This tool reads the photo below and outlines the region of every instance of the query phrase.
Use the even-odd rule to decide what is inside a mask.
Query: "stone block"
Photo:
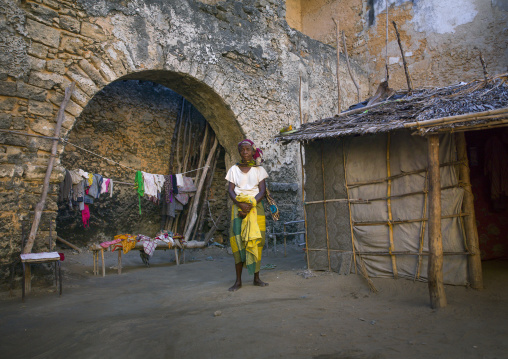
[[[60,59],[55,59],[47,61],[46,65],[46,69],[49,71],[57,73],[61,75],[64,75],[66,71],[64,62]]]
[[[42,116],[53,116],[53,112],[54,108],[52,104],[48,102],[44,102],[32,100],[30,100],[28,106],[28,113],[31,114]]]
[[[0,133],[0,143],[5,144],[3,145],[22,146],[28,146],[28,142],[29,142],[26,136],[19,135],[8,133]]]
[[[52,8],[57,10],[60,9],[60,6],[58,2],[53,0],[42,0],[42,3]]]
[[[60,16],[60,27],[71,32],[78,33],[80,32],[80,21],[73,17],[65,15],[61,15],[63,16]]]
[[[30,13],[34,16],[39,20],[48,24],[51,24],[53,21],[53,19],[58,18],[58,13],[54,10],[50,8],[36,3],[28,2],[27,4],[29,5],[30,9]]]
[[[81,106],[84,107],[85,107],[90,100],[91,99],[91,95],[90,97],[80,89],[77,87],[76,87],[71,96],[71,99]]]
[[[88,96],[92,97],[100,90],[96,86],[94,82],[89,78],[87,74],[82,71],[78,66],[74,65],[69,68],[67,75],[73,79],[78,87],[85,92]]]
[[[54,48],[58,48],[60,41],[60,32],[53,28],[42,24],[31,19],[27,19],[26,29],[30,38],[36,41]]]
[[[42,70],[44,69],[46,65],[46,61],[42,59],[32,56],[28,56],[28,60],[30,67],[30,69],[35,70]]]
[[[0,110],[9,111],[13,111],[13,110],[17,103],[17,99],[12,97],[0,97]]]
[[[17,85],[17,91],[15,92],[17,96],[24,98],[29,99],[40,101],[42,101],[46,100],[47,92],[46,90],[38,87],[27,84],[22,82],[18,82]]]
[[[0,129],[10,129],[10,128],[12,124],[12,118],[11,114],[5,113],[0,113]]]
[[[13,116],[12,119],[12,128],[15,130],[25,130],[26,128],[26,121],[24,116]]]
[[[101,75],[97,69],[85,59],[79,61],[79,65],[81,68],[98,86],[103,87],[107,85],[106,81],[105,80]]]
[[[82,50],[84,46],[84,41],[79,38],[71,36],[63,36],[60,45],[60,49],[65,52],[72,54],[79,54]]]
[[[17,83],[13,82],[0,81],[0,95],[9,96],[14,96],[16,93],[16,84]]]
[[[29,78],[28,83],[35,86],[46,89],[52,89],[58,81],[56,77],[59,76],[55,74],[51,74],[43,73],[35,71],[31,71],[30,74]]]
[[[32,42],[28,48],[27,52],[31,55],[38,58],[42,59],[46,59],[46,58],[48,54],[48,47],[42,44],[36,42]]]
[[[92,38],[95,40],[103,41],[107,38],[102,28],[97,25],[87,22],[83,22],[81,25],[81,35]]]
[[[30,127],[34,132],[47,136],[53,136],[54,134],[55,124],[53,121],[49,121],[48,119],[38,117],[38,118],[34,120],[30,123]]]

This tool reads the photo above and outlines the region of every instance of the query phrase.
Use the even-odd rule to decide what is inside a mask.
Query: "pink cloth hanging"
[[[89,223],[90,215],[89,207],[86,203],[84,206],[84,208],[81,212],[82,216],[82,221],[85,228],[88,227],[89,227]]]

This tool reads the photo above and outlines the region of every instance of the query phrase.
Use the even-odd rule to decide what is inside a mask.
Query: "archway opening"
[[[79,245],[111,240],[114,235],[122,233],[144,234],[153,238],[162,228],[182,234],[189,223],[193,197],[178,207],[174,213],[164,203],[164,192],[156,198],[140,198],[134,186],[136,170],[163,175],[182,173],[198,186],[199,177],[203,175],[203,167],[210,156],[210,166],[204,180],[200,198],[196,211],[197,219],[189,239],[203,240],[207,234],[214,234],[214,238],[219,242],[227,236],[227,202],[224,179],[231,146],[242,136],[238,125],[231,112],[220,98],[205,85],[190,77],[159,71],[147,71],[123,78],[107,86],[95,95],[79,116],[73,129],[70,133],[62,157],[62,165],[68,170],[80,169],[91,174],[98,174],[113,181],[113,194],[104,193],[87,205],[90,216],[88,226],[84,224],[84,217],[76,196],[60,201],[57,222],[57,235]],[[217,151],[210,153],[216,136],[218,140]]]

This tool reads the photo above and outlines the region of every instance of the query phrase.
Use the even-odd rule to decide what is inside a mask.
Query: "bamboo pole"
[[[189,211],[190,221],[186,231],[185,230],[184,239],[190,237],[190,233],[197,219],[197,205],[199,202],[204,183],[204,179],[206,178],[206,174],[210,165],[211,160],[214,154],[217,147],[218,143],[217,137],[215,136],[214,142],[211,150],[208,156],[204,170],[199,182],[192,206],[191,210]]]
[[[424,242],[425,228],[425,222],[423,221],[421,222],[420,233],[419,254],[418,258],[417,267],[415,271],[415,275],[414,280],[419,279],[420,275],[422,259],[421,254],[423,251]],[[428,173],[427,171],[425,175],[424,190],[425,193],[424,198],[424,204],[422,212],[422,216],[423,218],[426,214],[427,210],[428,192]]]
[[[304,204],[305,200],[305,177],[303,155],[303,146],[301,142],[300,143],[300,152],[301,170],[302,192],[302,201]],[[306,208],[307,207],[303,206],[304,214],[305,239],[306,249],[306,250],[309,248],[308,239],[308,235],[307,214]],[[307,269],[311,269],[310,266],[310,261],[309,254],[310,253],[306,252],[307,268]]]
[[[348,207],[349,215],[350,227],[352,246],[353,257],[355,269],[355,274],[358,273],[357,268],[357,264],[355,247],[354,240],[354,233],[351,206],[349,189],[347,181],[347,176],[346,155],[344,141],[342,141],[343,161],[345,186],[348,199]]]
[[[336,48],[337,56],[336,77],[337,82],[338,104],[338,112],[336,113],[340,114],[341,112],[341,101],[340,80],[340,32],[339,21],[334,18],[331,19],[335,22],[336,30]]]
[[[184,102],[182,102],[182,111],[181,120],[178,127],[176,150],[177,168],[176,172],[181,174],[182,164],[182,163],[180,159],[180,147],[181,137],[182,125],[184,121],[184,111],[185,105],[184,107]]]
[[[488,74],[485,62],[483,58],[482,52],[480,50],[479,52],[479,56],[483,71],[485,81],[486,80],[488,80]]]
[[[472,120],[481,119],[480,117],[500,114],[504,114],[508,112],[508,107],[498,109],[485,111],[473,113],[443,117],[424,121],[420,121],[405,123],[404,126],[405,128],[418,127],[423,127],[431,125],[451,123],[456,120],[461,120],[455,122],[464,122],[469,119],[474,119]]]
[[[327,246],[328,267],[328,271],[331,271],[331,266],[330,253],[329,249],[330,249],[329,237],[328,224],[327,210],[326,199],[326,189],[325,172],[324,168],[323,151],[323,145],[321,142],[321,164],[323,183],[323,198],[325,201],[323,202],[325,221],[326,242]]]
[[[401,41],[399,32],[395,21],[392,21],[396,34],[398,43],[400,49],[403,62],[404,69],[409,92],[413,92],[413,87],[412,82],[408,68],[403,48]]]
[[[391,196],[391,180],[389,179],[387,185],[387,211],[388,215],[389,237],[389,246],[390,244],[389,251],[391,252],[395,250],[394,245],[393,230],[392,219]],[[389,131],[387,137],[386,163],[387,169],[387,177],[390,178],[391,177],[390,158],[390,150],[391,136]],[[395,279],[399,278],[398,277],[398,273],[396,261],[396,257],[392,254],[391,258],[393,274]]]
[[[421,253],[413,251],[392,251],[394,252],[386,251],[377,251],[373,252],[365,251],[356,251],[356,256],[391,256],[392,254],[399,255],[404,255],[417,256],[422,255],[426,256],[430,255],[430,252],[423,252]],[[469,255],[470,253],[466,251],[459,252],[443,252],[443,255],[449,256],[454,255]],[[353,251],[345,250],[330,249],[331,252],[346,253],[353,253]],[[326,251],[326,248],[309,248],[308,251]]]
[[[31,252],[39,226],[42,213],[44,209],[48,192],[50,179],[57,153],[58,140],[54,139],[52,145],[51,154],[48,161],[48,165],[43,184],[41,199],[35,208],[34,219],[28,240],[23,250],[24,254]],[[65,89],[65,95],[58,112],[54,135],[54,137],[59,138],[65,110],[76,84],[73,82],[69,87]]]
[[[354,222],[352,223],[356,226],[370,226],[385,225],[389,225],[390,221],[377,221],[375,222]],[[412,223],[426,221],[430,220],[427,218],[421,218],[419,219],[413,219],[405,220],[391,221],[391,225],[397,224]],[[468,213],[459,213],[461,214],[456,214],[441,216],[441,219],[457,218],[469,215]]]
[[[342,39],[344,48],[344,52],[346,59],[347,68],[351,78],[357,90],[357,101],[359,104],[360,100],[360,88],[354,76],[350,65],[349,58],[347,50],[347,45],[344,31],[342,31]]]
[[[374,180],[370,181],[360,182],[356,182],[349,184],[349,188],[366,185],[382,183],[382,182],[399,178],[409,175],[411,175],[425,172],[428,170],[426,169],[420,169],[418,170],[417,170],[406,172],[384,178]],[[444,163],[443,163],[438,166],[442,167],[449,166],[453,166],[461,163],[461,161],[452,161]]]
[[[474,203],[474,197],[472,190],[470,179],[470,172],[468,164],[466,141],[464,133],[455,134],[458,158],[463,161],[463,165],[459,167],[459,178],[465,188],[462,206],[464,211],[468,212],[470,214],[464,218],[467,248],[471,254],[468,258],[468,263],[469,281],[472,288],[477,289],[482,289],[483,285],[481,259],[479,247],[479,242],[475,216]]]
[[[359,204],[367,204],[371,202],[369,200],[355,199],[350,199],[352,200],[346,199],[329,199],[327,200],[322,200],[314,201],[304,202],[304,205],[317,204],[325,203],[340,202],[347,202]]]
[[[447,132],[452,132],[456,133],[468,131],[468,132],[473,131],[489,129],[493,129],[502,127],[506,127],[508,124],[508,119],[504,119],[500,121],[498,121],[488,122],[471,126],[465,126],[450,128],[439,129],[434,132],[440,133]]]
[[[303,123],[302,103],[302,77],[300,73],[299,78],[299,111],[300,125],[304,124]],[[290,124],[288,122],[288,128]]]
[[[56,236],[56,239],[61,242],[70,247],[73,249],[74,249],[80,253],[81,253],[81,249],[80,248],[65,240],[58,236]]]
[[[428,137],[428,154],[429,176],[429,248],[428,281],[430,300],[430,304],[433,309],[445,307],[447,303],[443,280],[443,251],[441,229],[441,198],[440,181],[439,158],[439,139],[438,135],[432,135]]]

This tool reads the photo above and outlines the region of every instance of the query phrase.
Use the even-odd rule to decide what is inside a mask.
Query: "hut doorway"
[[[469,162],[471,183],[474,196],[474,203],[481,255],[482,260],[508,258],[508,239],[506,235],[508,229],[508,127],[496,129],[466,132],[466,138]]]
[[[81,169],[113,180],[113,195],[103,194],[88,205],[90,217],[85,225],[81,210],[74,206],[69,206],[69,201],[60,201],[58,206],[57,231],[59,236],[78,245],[111,240],[114,235],[122,233],[141,233],[152,237],[163,228],[182,234],[190,221],[192,196],[173,217],[162,211],[161,198],[140,199],[134,185],[136,170],[162,175],[182,173],[196,181],[203,173],[203,167],[210,156],[210,165],[206,174],[199,203],[194,211],[197,216],[190,239],[201,239],[227,206],[223,179],[226,171],[225,150],[219,143],[214,148],[217,136],[204,115],[183,96],[167,87],[150,81],[132,80],[121,80],[108,85],[90,101],[77,120],[62,154],[61,163],[65,169]],[[226,226],[218,222],[219,230],[226,230]],[[223,223],[227,216],[222,216]]]

